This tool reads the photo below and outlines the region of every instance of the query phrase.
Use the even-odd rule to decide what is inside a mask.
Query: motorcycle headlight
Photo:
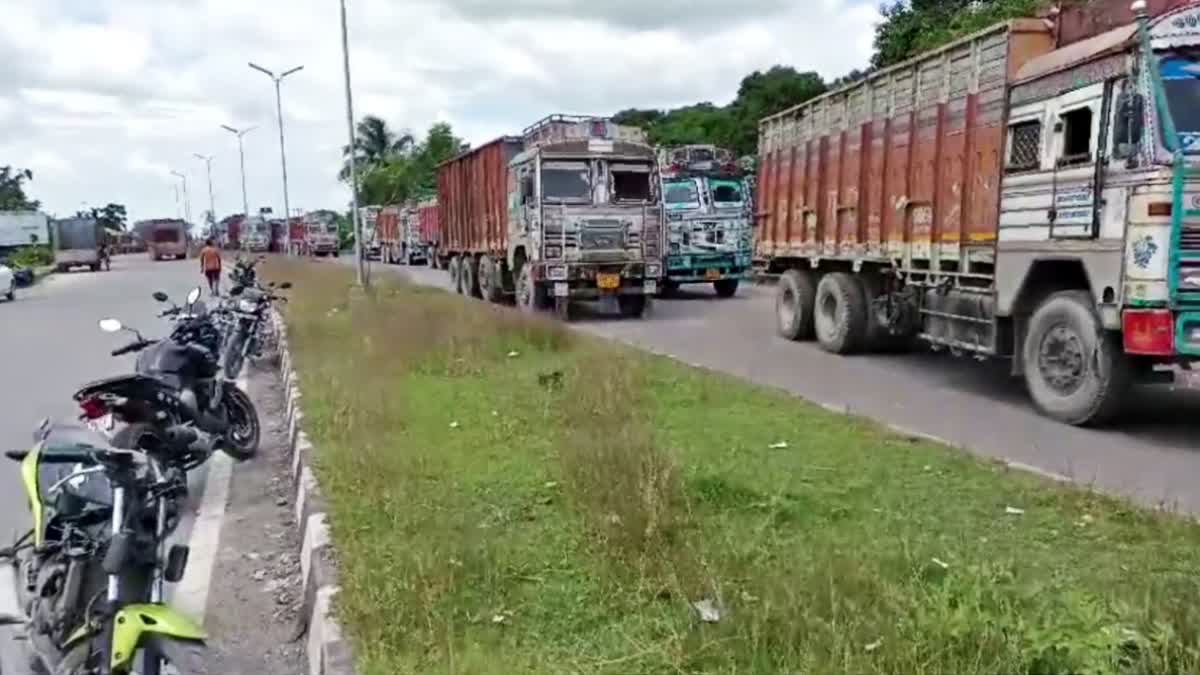
[[[244,312],[251,313],[255,312],[257,309],[257,305],[252,301],[243,299],[238,302],[238,306],[239,310]]]

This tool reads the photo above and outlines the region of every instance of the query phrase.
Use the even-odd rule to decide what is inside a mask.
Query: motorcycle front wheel
[[[208,665],[211,658],[207,645],[201,642],[187,641],[160,635],[151,635],[145,640],[139,660],[142,661],[141,668],[136,671],[140,675],[160,675],[167,670],[162,667],[168,663],[178,675],[209,675],[212,671]],[[96,671],[100,659],[104,658],[103,651],[95,649],[95,641],[87,641],[68,652],[55,669],[52,675],[91,675]]]
[[[247,461],[256,455],[260,441],[260,424],[256,408],[247,393],[236,387],[230,387],[223,395],[222,405],[224,405],[227,424],[226,439],[223,450],[236,461]]]

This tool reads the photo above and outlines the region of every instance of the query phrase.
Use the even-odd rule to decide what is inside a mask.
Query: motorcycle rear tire
[[[225,408],[226,422],[228,426],[222,450],[236,461],[246,461],[253,458],[257,453],[260,441],[260,423],[256,408],[247,393],[236,387],[230,387],[225,393],[222,400]]]

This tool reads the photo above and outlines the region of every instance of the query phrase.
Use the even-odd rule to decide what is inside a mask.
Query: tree
[[[435,195],[437,166],[468,148],[463,140],[455,136],[450,124],[438,123],[430,127],[424,138],[418,143],[408,142],[370,161],[364,161],[361,166],[362,172],[359,178],[358,198],[360,204],[382,205],[399,203],[414,199],[421,199]]]
[[[348,145],[343,147],[344,164],[339,174],[339,180],[346,181],[349,177],[351,160],[355,161],[355,169],[364,168],[384,160],[394,154],[399,154],[411,149],[415,141],[413,136],[406,132],[398,135],[389,128],[385,120],[373,115],[366,115],[356,125],[355,149],[352,153]]]
[[[114,203],[109,203],[101,209],[93,209],[94,217],[102,223],[106,228],[123,231],[127,230],[127,213],[125,205]]]
[[[0,166],[0,211],[7,210],[36,210],[40,208],[40,202],[36,200],[29,200],[24,191],[25,184],[33,180],[33,172],[28,169],[15,169],[8,165]]]
[[[896,0],[880,8],[884,20],[876,26],[872,67],[879,68],[890,66],[1006,19],[1024,16],[1033,16],[1041,3],[1037,0]]]

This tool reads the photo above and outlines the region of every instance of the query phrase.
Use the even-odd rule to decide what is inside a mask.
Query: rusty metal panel
[[[1058,45],[1064,46],[1096,36],[1121,26],[1132,23],[1135,18],[1131,10],[1132,0],[1092,0],[1086,4],[1063,6],[1058,19]],[[1189,4],[1195,0],[1147,0],[1147,11],[1152,18]]]
[[[444,248],[452,252],[503,253],[507,245],[507,219],[508,163],[524,146],[520,138],[503,137],[465,153],[444,163],[438,170],[438,202],[441,206],[440,220]]]
[[[760,155],[764,172],[759,209],[759,253],[765,257],[782,256],[888,259],[927,269],[958,257],[962,244],[991,244],[996,238],[1007,85],[1022,63],[1051,50],[1054,40],[1043,22],[1020,20],[998,26],[771,117],[760,123]]]

